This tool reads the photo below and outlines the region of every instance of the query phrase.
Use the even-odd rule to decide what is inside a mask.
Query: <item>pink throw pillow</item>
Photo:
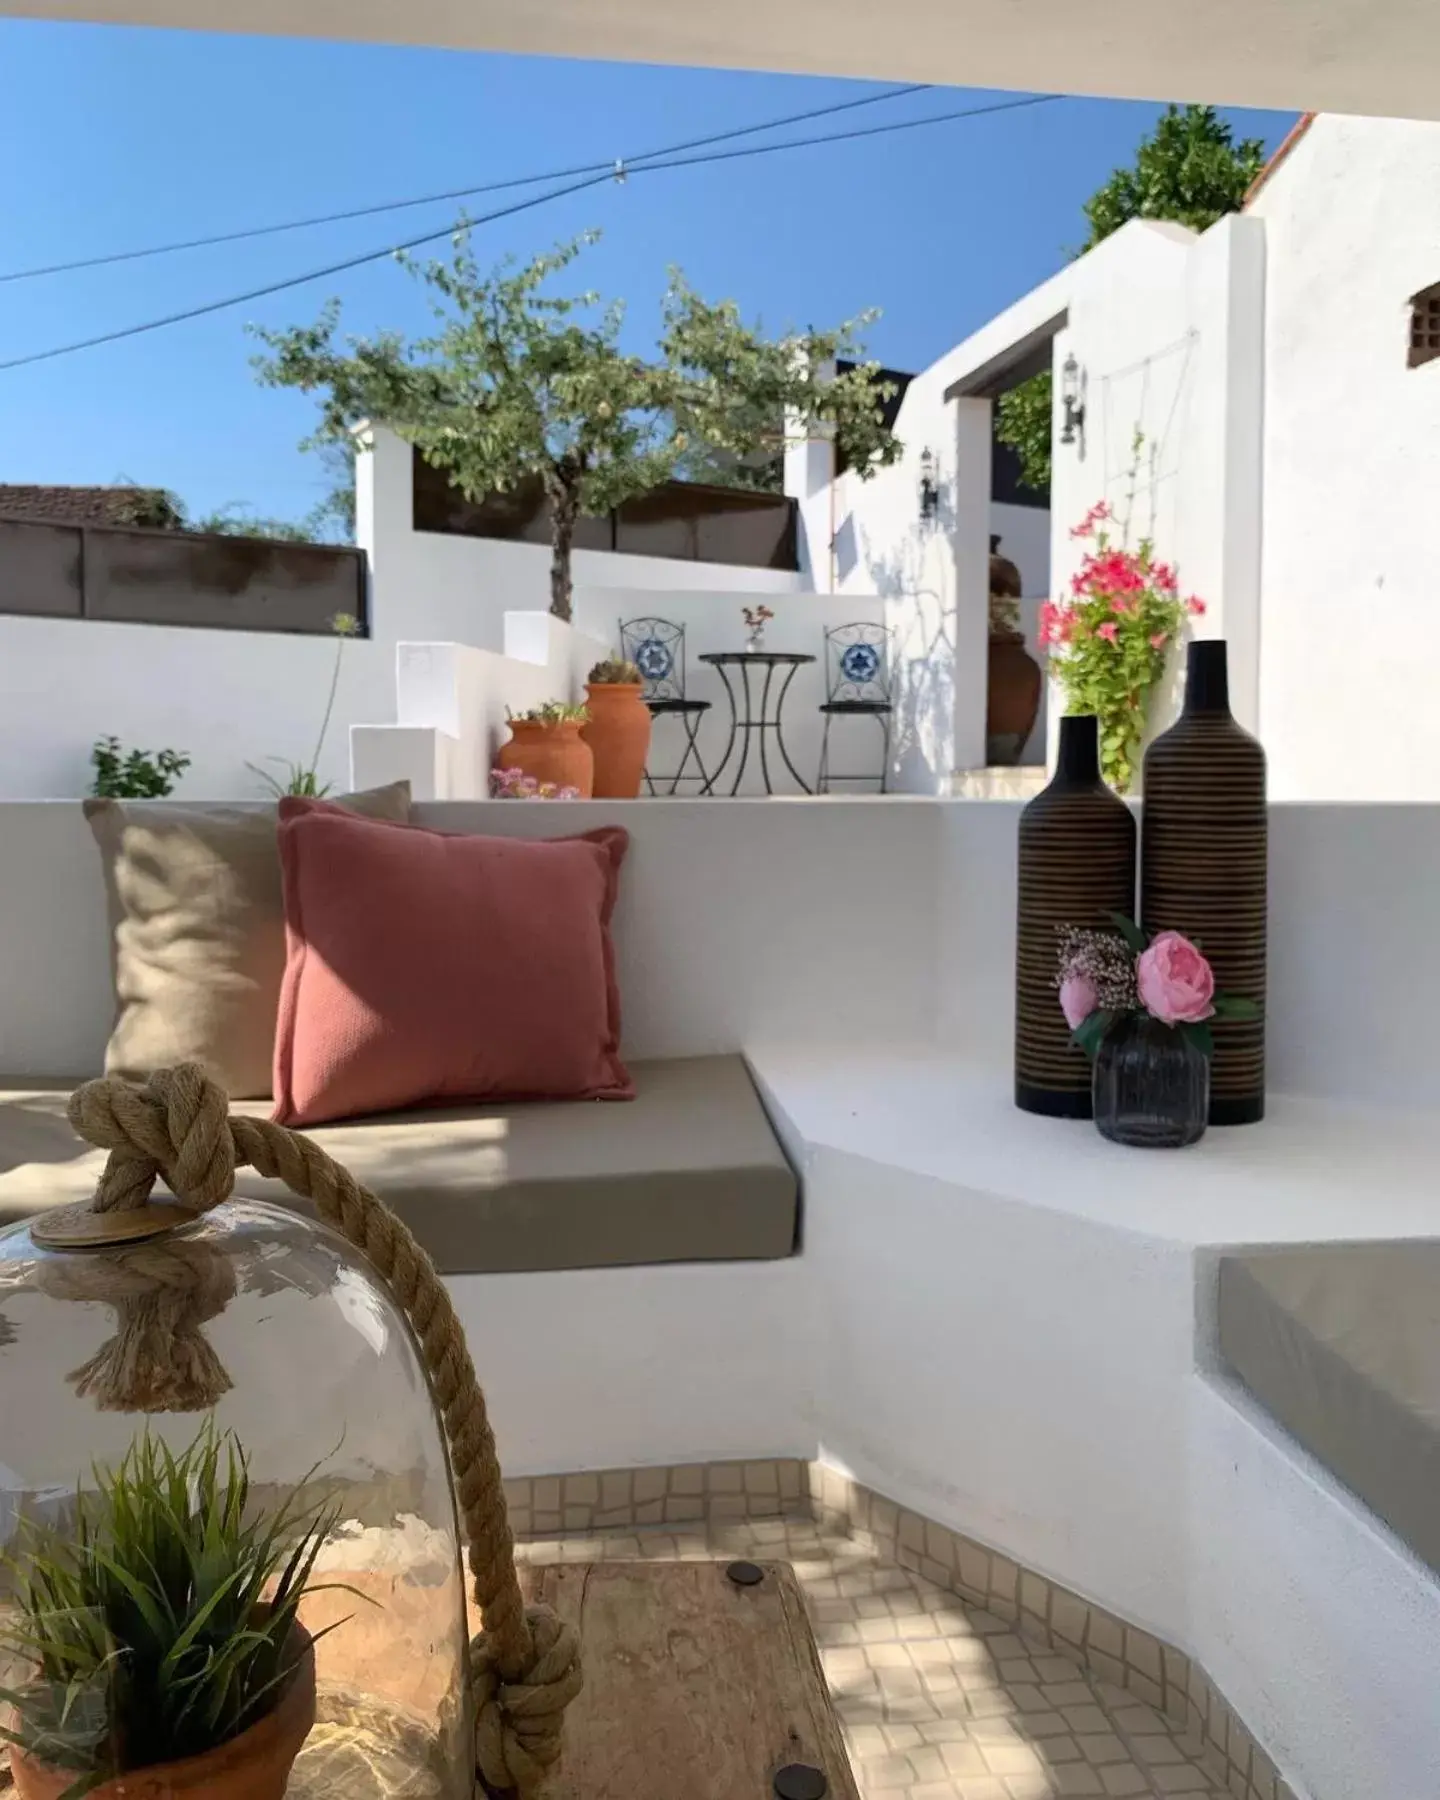
[[[279,830],[287,945],[274,1056],[275,1121],[299,1126],[418,1105],[527,1099],[632,1098],[634,1089],[619,1054],[619,1003],[609,925],[629,834],[615,827],[548,842],[455,834],[364,819],[322,802],[288,797],[279,804]]]

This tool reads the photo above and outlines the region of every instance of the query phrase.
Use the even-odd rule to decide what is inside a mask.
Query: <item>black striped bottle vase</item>
[[[1111,928],[1113,913],[1131,914],[1135,903],[1136,829],[1131,811],[1104,783],[1099,769],[1097,719],[1092,715],[1073,715],[1061,719],[1056,773],[1047,787],[1024,808],[1019,826],[1015,1041],[1015,1103],[1022,1111],[1086,1120],[1092,1117],[1091,1070],[1087,1057],[1070,1043],[1070,1030],[1060,1009],[1056,980],[1060,926]]]
[[[1229,707],[1226,643],[1212,640],[1190,644],[1184,709],[1174,726],[1151,744],[1144,761],[1141,848],[1141,923],[1149,933],[1175,929],[1198,943],[1212,965],[1218,990],[1253,1000],[1263,1009],[1266,989],[1267,867],[1266,763],[1263,748],[1234,720]],[[1211,1077],[1210,1124],[1218,1126],[1256,1122],[1264,1116],[1265,1032],[1263,1016],[1253,1021],[1216,1021]]]

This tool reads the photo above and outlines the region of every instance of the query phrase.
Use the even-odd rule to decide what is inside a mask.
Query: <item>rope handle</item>
[[[364,1255],[402,1308],[416,1336],[444,1422],[482,1630],[470,1647],[479,1768],[490,1789],[531,1791],[558,1758],[564,1708],[581,1686],[577,1635],[545,1607],[526,1608],[516,1572],[500,1468],[485,1401],[453,1303],[432,1262],[402,1221],[378,1197],[310,1139],[273,1122],[230,1114],[227,1096],[198,1065],[184,1064],[153,1074],[142,1088],[113,1078],[87,1083],[71,1096],[67,1116],[79,1136],[110,1154],[87,1212],[127,1211],[146,1206],[157,1175],[192,1215],[208,1211],[231,1196],[236,1169],[248,1165],[314,1203],[321,1218]]]

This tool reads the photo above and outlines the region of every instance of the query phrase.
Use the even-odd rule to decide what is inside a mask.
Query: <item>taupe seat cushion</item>
[[[318,1128],[307,1134],[381,1196],[405,1220],[445,1274],[585,1268],[611,1265],[788,1257],[794,1250],[799,1186],[775,1138],[741,1056],[723,1056],[633,1065],[637,1096],[632,1103],[572,1102],[413,1112]],[[78,1144],[64,1116],[69,1085],[52,1083],[0,1094],[0,1225],[88,1196],[104,1159]],[[284,1191],[247,1169],[237,1175],[237,1194],[284,1202]],[[265,1114],[264,1103],[237,1102],[236,1111]]]
[[[1221,1258],[1219,1281],[1219,1338],[1222,1355],[1252,1394],[1303,1446],[1323,1462],[1430,1565],[1440,1570],[1440,1242],[1342,1244],[1269,1250]]]

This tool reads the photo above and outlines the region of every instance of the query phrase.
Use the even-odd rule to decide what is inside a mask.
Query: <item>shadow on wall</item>
[[[947,792],[954,762],[955,726],[955,645],[953,600],[945,594],[944,561],[954,530],[953,504],[947,487],[942,487],[935,518],[912,528],[902,542],[878,556],[866,553],[867,568],[875,591],[886,601],[886,621],[893,634],[894,724],[891,755],[891,785],[900,792],[932,794]]]

